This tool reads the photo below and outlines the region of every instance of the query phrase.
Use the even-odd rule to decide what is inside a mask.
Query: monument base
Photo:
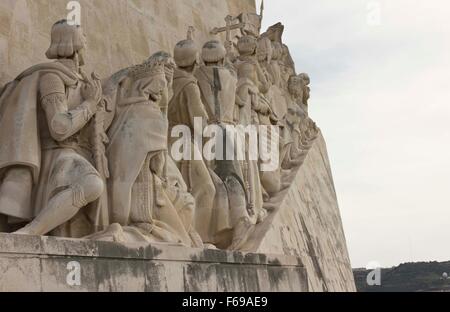
[[[192,249],[166,244],[154,244],[144,247],[123,245],[116,243],[46,237],[22,236],[7,234],[0,234],[0,291],[28,291],[32,292],[63,291],[119,291],[208,292],[299,292],[308,291],[308,282],[306,272],[299,258],[282,255],[250,254],[217,250]]]

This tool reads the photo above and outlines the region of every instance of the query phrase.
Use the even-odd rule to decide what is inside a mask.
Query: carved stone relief
[[[293,178],[305,159],[319,131],[308,115],[308,101],[310,97],[310,77],[306,74],[297,75],[288,47],[282,43],[283,25],[276,24],[260,35],[262,16],[254,13],[226,17],[226,27],[212,29],[212,34],[226,33],[226,42],[215,39],[207,42],[200,49],[195,40],[193,27],[189,28],[187,38],[176,45],[172,55],[167,52],[157,52],[141,64],[130,66],[105,79],[83,72],[85,45],[82,27],[69,25],[64,19],[53,26],[47,57],[54,62],[32,66],[0,90],[0,231],[26,235],[50,235],[137,244],[147,244],[153,242],[178,244],[190,247],[241,250],[255,250],[280,205]],[[212,140],[226,149],[235,148],[245,156],[241,159],[196,159],[195,155],[202,154],[211,142],[205,139],[196,140],[197,120],[202,131],[213,125],[225,135]],[[270,172],[262,170],[268,161],[249,157],[252,146],[274,143],[279,162]],[[187,159],[177,159],[171,153],[179,144],[174,134],[180,125],[189,131]],[[250,126],[270,128],[267,136],[259,133],[254,142],[243,129]],[[231,30],[240,30],[240,35],[232,37]],[[240,144],[233,146],[236,135]]]

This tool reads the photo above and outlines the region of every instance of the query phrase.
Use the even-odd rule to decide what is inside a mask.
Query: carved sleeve
[[[185,89],[186,102],[187,108],[189,112],[189,118],[193,126],[194,124],[194,117],[202,117],[203,121],[207,123],[209,118],[201,98],[201,94],[198,86],[193,83],[189,83]]]
[[[238,87],[236,94],[235,104],[241,108],[246,106],[248,102],[248,91],[247,89],[242,87]]]
[[[265,93],[266,93],[269,91],[270,87],[270,83],[267,78],[260,64],[258,62],[256,66],[256,67],[258,79],[259,81],[259,86],[260,92]]]
[[[89,105],[85,102],[73,110],[68,109],[65,86],[61,78],[54,74],[46,74],[41,79],[40,84],[41,104],[45,112],[50,133],[56,141],[64,141],[79,131],[87,124],[94,114]]]

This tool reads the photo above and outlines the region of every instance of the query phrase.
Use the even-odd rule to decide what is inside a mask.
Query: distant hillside
[[[450,292],[450,279],[443,279],[443,273],[448,273],[450,276],[450,261],[448,262],[423,262],[402,264],[397,267],[382,269],[381,274],[381,286],[369,286],[367,283],[367,276],[371,271],[364,269],[354,269],[354,275],[357,288],[359,292],[438,292],[443,291]]]

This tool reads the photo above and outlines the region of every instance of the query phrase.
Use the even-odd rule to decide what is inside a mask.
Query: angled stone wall
[[[80,0],[82,8],[82,25],[86,28],[89,50],[87,64],[95,64],[95,69],[100,76],[105,77],[129,65],[139,63],[158,50],[171,51],[176,42],[185,37],[188,26],[194,26],[197,30],[195,39],[199,46],[211,37],[208,30],[225,23],[223,18],[228,14],[255,11],[255,0]],[[296,256],[301,259],[308,275],[309,290],[318,291],[336,291],[355,290],[354,283],[324,139],[320,137],[311,151],[305,163],[297,175],[282,206],[259,245],[258,252],[265,253],[276,253]],[[49,44],[51,27],[54,22],[67,16],[66,5],[68,1],[58,0],[1,0],[0,5],[0,86],[13,79],[23,70],[34,64],[46,61],[45,54]],[[90,71],[94,68],[86,68]]]
[[[306,272],[299,259],[293,256],[252,254],[214,250],[189,249],[165,244],[156,244],[144,247],[123,246],[115,243],[45,237],[8,235],[0,234],[0,292],[26,291],[30,292],[49,291],[58,292],[75,291],[105,292],[109,291],[130,292],[134,291],[163,292],[300,292],[308,291]]]
[[[258,252],[269,252],[279,254],[294,255],[302,259],[308,273],[309,287],[311,291],[356,291],[336,194],[325,141],[321,134],[309,153],[305,162],[299,171],[281,207],[260,246]]]

